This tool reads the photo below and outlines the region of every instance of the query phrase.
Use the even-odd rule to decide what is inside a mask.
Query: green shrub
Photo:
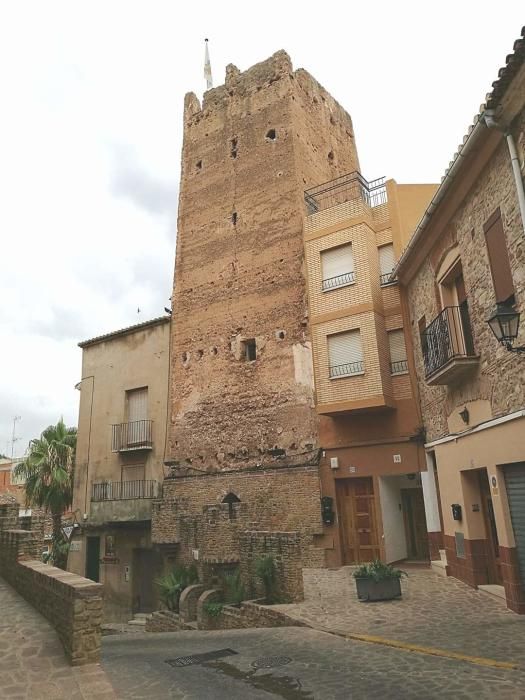
[[[160,588],[159,595],[162,602],[170,611],[178,612],[179,607],[179,601],[182,591],[188,586],[198,582],[198,573],[195,565],[193,564],[188,567],[183,565],[175,567],[172,572],[156,579],[155,583]]]
[[[217,602],[208,602],[203,604],[203,609],[205,613],[211,617],[218,617],[221,613],[223,609],[223,603]]]
[[[276,563],[274,557],[271,555],[263,555],[256,560],[255,565],[255,571],[256,575],[262,582],[264,588],[266,601],[269,605],[278,601],[278,575]]]
[[[354,578],[370,578],[376,582],[389,579],[400,579],[403,575],[408,577],[408,573],[384,563],[379,560],[374,560],[376,561],[359,566],[353,573]]]
[[[245,589],[241,579],[240,569],[239,569],[234,573],[223,575],[223,586],[225,594],[225,602],[229,604],[238,605],[245,599]]]

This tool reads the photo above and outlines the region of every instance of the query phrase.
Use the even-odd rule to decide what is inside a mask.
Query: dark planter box
[[[355,578],[358,597],[359,601],[373,601],[390,600],[396,598],[401,597],[401,590],[400,579],[396,578],[387,579],[377,582],[370,578]]]

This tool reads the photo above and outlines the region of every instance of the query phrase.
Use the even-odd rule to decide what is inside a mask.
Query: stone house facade
[[[409,308],[421,407],[426,433],[426,450],[429,476],[426,495],[427,514],[444,532],[440,548],[446,552],[447,572],[474,586],[492,585],[503,586],[508,608],[525,613],[525,524],[523,520],[525,481],[525,355],[511,352],[496,340],[487,322],[498,303],[523,316],[525,312],[525,199],[521,201],[525,168],[525,39],[517,40],[513,51],[443,180],[440,187],[396,269]],[[514,345],[525,345],[525,327],[523,323]]]
[[[166,428],[170,316],[164,316],[79,343],[82,350],[82,378],[79,384],[80,400],[73,503],[74,520],[79,526],[74,530],[68,561],[68,570],[104,585],[104,617],[106,621],[128,621],[135,612],[150,612],[158,607],[157,592],[153,579],[161,570],[161,561],[151,542],[152,503],[161,493],[164,470],[163,464]]]

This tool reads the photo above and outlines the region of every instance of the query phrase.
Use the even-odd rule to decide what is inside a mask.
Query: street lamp
[[[521,353],[525,353],[525,346],[513,347],[513,342],[517,339],[520,317],[520,313],[514,310],[512,307],[505,303],[498,302],[495,309],[487,321],[495,337],[508,351]]]

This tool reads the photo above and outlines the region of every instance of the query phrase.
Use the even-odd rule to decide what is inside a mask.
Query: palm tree
[[[67,428],[62,418],[55,425],[51,425],[42,432],[41,436],[30,441],[27,456],[15,467],[14,475],[25,481],[26,505],[44,508],[52,517],[53,531],[51,559],[54,565],[64,568],[66,563],[63,544],[64,540],[62,533],[62,514],[72,505],[73,489],[73,472],[77,435],[77,428]]]

